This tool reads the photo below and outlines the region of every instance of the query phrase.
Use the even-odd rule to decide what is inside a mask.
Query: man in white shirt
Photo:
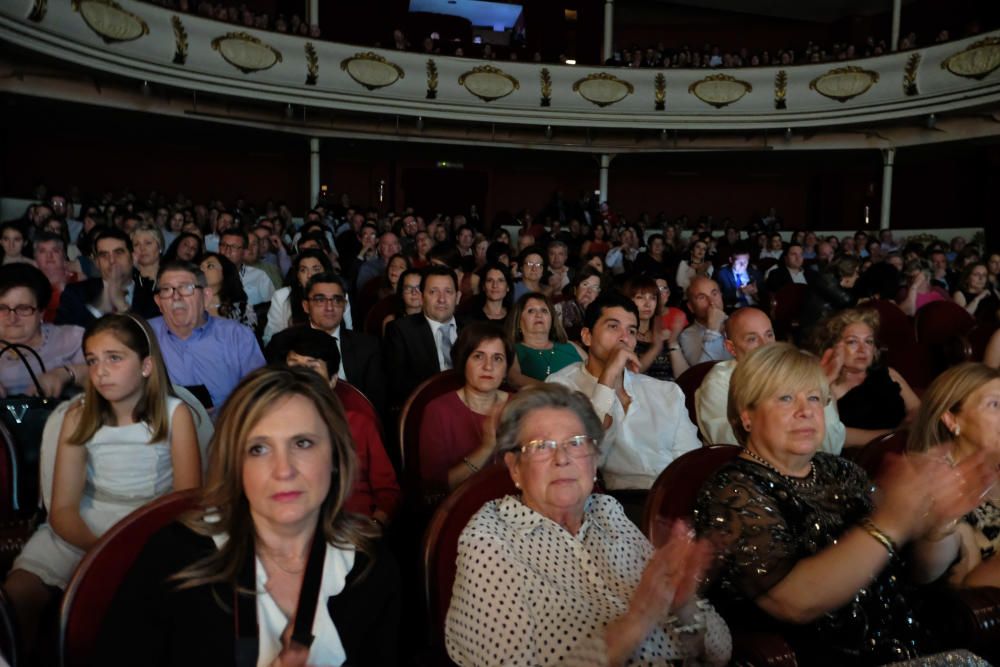
[[[236,266],[250,305],[254,306],[262,303],[269,302],[275,291],[274,284],[265,272],[257,268],[247,265],[244,260],[245,252],[248,246],[248,237],[245,231],[238,228],[231,228],[222,233],[219,244],[219,251]]]
[[[700,446],[696,430],[687,413],[684,394],[675,383],[663,381],[638,373],[639,360],[635,353],[638,310],[633,301],[614,291],[601,296],[587,308],[580,338],[589,351],[586,361],[573,364],[549,376],[546,381],[560,383],[587,395],[605,428],[600,464],[606,488],[622,502],[629,517],[636,521],[641,513],[646,494],[658,475],[678,456]]]
[[[808,285],[808,278],[804,266],[804,255],[802,246],[798,243],[793,241],[787,246],[780,262],[769,269],[765,275],[766,287],[772,294],[789,284],[797,284]]]
[[[765,313],[756,308],[749,307],[734,311],[725,324],[725,346],[735,358],[718,363],[709,371],[695,395],[698,424],[702,438],[706,444],[736,444],[737,440],[728,418],[728,407],[730,380],[737,364],[754,349],[775,342],[771,321]],[[825,408],[826,432],[820,450],[839,456],[844,444],[847,429],[840,420],[835,401],[830,401]]]

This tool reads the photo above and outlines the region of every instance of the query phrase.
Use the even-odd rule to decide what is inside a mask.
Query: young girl
[[[24,235],[21,229],[16,223],[9,222],[0,225],[0,252],[2,252],[2,264],[7,264],[17,262],[22,262],[34,264],[33,260],[25,254],[26,248],[26,244]]]
[[[64,589],[78,562],[106,530],[135,509],[170,491],[198,487],[201,482],[200,454],[192,412],[173,393],[156,340],[144,321],[134,315],[106,315],[91,325],[84,335],[83,346],[90,377],[83,399],[68,409],[58,438],[49,522],[39,527],[13,565],[4,587],[15,607],[26,646],[32,647],[39,615],[53,593],[49,587]]]

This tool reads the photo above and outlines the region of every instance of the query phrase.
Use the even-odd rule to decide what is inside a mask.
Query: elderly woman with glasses
[[[666,664],[691,658],[710,665],[727,664],[732,645],[726,624],[707,603],[698,599],[694,590],[709,557],[705,544],[693,541],[683,523],[675,526],[667,543],[655,551],[613,498],[592,493],[603,427],[585,396],[554,383],[524,390],[511,400],[500,417],[496,445],[520,493],[487,503],[469,522],[459,539],[453,595],[446,621],[445,640],[450,658],[461,666],[530,665],[560,662],[577,665]]]

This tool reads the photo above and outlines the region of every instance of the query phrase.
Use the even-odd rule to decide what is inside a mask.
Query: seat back
[[[968,333],[975,325],[975,319],[962,307],[952,301],[941,300],[928,303],[918,310],[915,316],[916,339],[920,342],[932,346],[943,345],[950,338]]]
[[[183,513],[196,507],[200,493],[196,489],[168,494],[132,512],[109,529],[82,559],[68,585],[61,604],[58,649],[62,667],[80,667],[92,664],[92,655],[101,622],[118,588],[143,547],[152,535],[176,519]]]
[[[692,423],[698,425],[695,396],[697,390],[710,370],[711,370],[718,361],[709,361],[700,363],[690,367],[675,380],[676,384],[680,387],[684,394],[685,398],[685,405]]]
[[[338,380],[334,390],[334,392],[346,410],[362,413],[370,417],[375,424],[381,424],[380,420],[371,401],[355,386],[343,380]]]
[[[903,454],[906,450],[906,445],[909,433],[907,429],[900,429],[873,439],[861,448],[860,452],[854,457],[854,462],[864,469],[870,478],[876,478],[887,455],[892,454]]]
[[[770,296],[770,315],[777,339],[784,340],[797,333],[800,327],[800,317],[803,306],[809,293],[809,286],[796,283],[789,283],[782,287]]]
[[[444,645],[444,624],[452,593],[459,536],[473,515],[487,502],[517,492],[505,465],[501,462],[496,462],[475,474],[454,490],[436,510],[424,535],[422,560],[424,598],[431,636],[431,646],[438,659],[432,664],[450,664],[445,656]]]
[[[741,448],[733,445],[724,444],[707,446],[687,452],[673,461],[660,474],[651,488],[647,498],[641,527],[644,533],[654,546],[659,546],[669,534],[669,528],[675,519],[691,517],[697,496],[705,481],[724,464],[741,453]]]
[[[456,391],[465,385],[464,375],[456,370],[447,370],[430,377],[418,386],[407,399],[400,414],[399,431],[399,442],[402,466],[402,480],[405,492],[420,491],[419,479],[420,470],[419,455],[419,436],[425,408],[430,401],[450,391]]]
[[[375,303],[369,310],[365,317],[363,325],[364,333],[374,336],[380,340],[383,336],[382,324],[386,317],[393,313],[396,306],[397,300],[396,295],[390,295]]]

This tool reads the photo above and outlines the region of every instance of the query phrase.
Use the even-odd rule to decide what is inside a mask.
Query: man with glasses
[[[149,322],[157,338],[171,382],[188,388],[209,408],[218,408],[244,376],[264,364],[264,359],[254,334],[249,328],[233,320],[208,316],[205,304],[213,296],[211,288],[205,287],[205,276],[195,264],[179,261],[162,263],[158,274],[155,300],[164,315]]]
[[[247,233],[238,228],[231,228],[222,233],[219,244],[219,252],[228,258],[237,268],[250,305],[255,306],[262,303],[269,302],[275,292],[275,287],[268,275],[262,270],[249,265],[245,261],[245,253],[249,245]]]
[[[143,283],[133,264],[133,247],[130,237],[118,228],[108,227],[99,231],[94,237],[93,259],[100,273],[100,277],[66,285],[61,295],[55,319],[56,324],[73,324],[86,327],[104,314],[132,312],[149,319],[160,314],[153,297],[152,288],[148,282]]]
[[[340,353],[339,368],[329,368],[330,374],[355,386],[370,400],[377,410],[381,411],[385,397],[385,379],[378,340],[372,336],[342,327],[345,311],[348,304],[343,281],[337,274],[320,273],[310,277],[304,291],[306,297],[301,304],[308,318],[308,326],[326,333],[334,339]],[[294,340],[300,327],[291,327],[274,335],[267,347],[267,359],[285,360],[290,341]]]

